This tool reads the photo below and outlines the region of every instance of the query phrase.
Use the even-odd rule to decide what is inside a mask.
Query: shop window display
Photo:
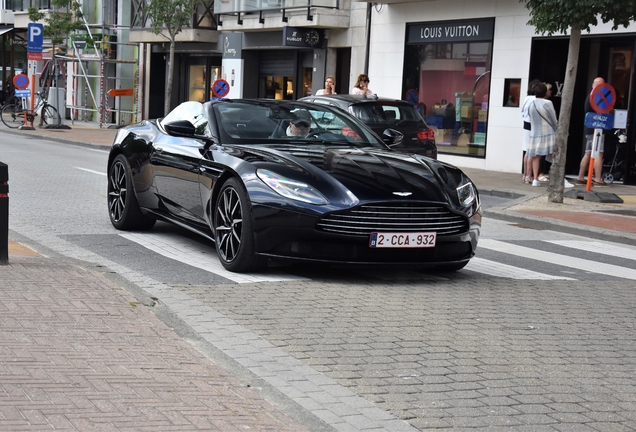
[[[283,99],[290,100],[294,99],[293,77],[273,76],[261,77],[261,89],[259,93],[259,97],[264,97],[264,98],[281,100]]]
[[[189,83],[189,101],[205,102],[205,66],[194,65],[196,66],[190,66]]]
[[[204,102],[213,98],[214,98],[214,94],[212,90],[212,86],[219,76],[221,67],[215,66],[210,67],[210,76],[207,76],[207,69],[205,65],[192,65],[189,67],[188,96],[188,100],[193,101]],[[209,83],[209,87],[206,95],[206,79]]]
[[[405,99],[417,104],[430,127],[434,129],[438,152],[442,153],[481,157],[485,157],[487,141],[487,127],[490,89],[490,75],[492,52],[492,39],[490,33],[485,36],[484,28],[492,22],[481,21],[473,23],[454,22],[420,23],[409,26],[405,58],[403,91]],[[479,32],[472,29],[481,30],[480,37],[487,40],[466,40],[476,36]],[[465,32],[461,34],[453,33],[458,28]]]
[[[520,103],[521,93],[521,79],[505,79],[504,84],[504,95],[503,106],[508,107],[519,107]]]

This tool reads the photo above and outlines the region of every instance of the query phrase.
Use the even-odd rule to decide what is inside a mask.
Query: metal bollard
[[[8,240],[9,218],[9,199],[8,194],[9,190],[8,179],[8,166],[4,163],[0,162],[0,265],[8,264]]]

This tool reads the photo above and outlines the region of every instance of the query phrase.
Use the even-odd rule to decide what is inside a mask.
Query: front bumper
[[[408,264],[422,266],[432,266],[466,261],[474,256],[481,228],[481,210],[468,219],[468,231],[458,234],[437,236],[436,246],[432,248],[413,248],[397,249],[369,248],[369,236],[342,235],[317,231],[316,226],[320,219],[319,217],[262,205],[253,205],[256,253],[260,255],[281,259],[333,263],[382,264]]]

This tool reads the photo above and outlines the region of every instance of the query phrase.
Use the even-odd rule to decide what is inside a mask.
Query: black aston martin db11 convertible
[[[408,265],[423,268],[435,267],[448,271],[462,269],[475,253],[481,226],[481,209],[477,188],[462,171],[454,166],[419,155],[409,155],[393,151],[368,127],[338,108],[303,102],[258,99],[254,100],[220,100],[203,103],[185,101],[162,119],[144,121],[119,130],[108,159],[108,210],[112,224],[119,230],[146,230],[152,228],[157,219],[174,223],[207,237],[215,243],[220,261],[227,270],[238,272],[252,271],[265,267],[269,259],[338,263]],[[386,130],[389,142],[392,130]]]

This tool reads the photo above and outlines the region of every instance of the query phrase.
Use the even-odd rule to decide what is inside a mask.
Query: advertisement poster
[[[242,92],[243,84],[242,86],[243,74],[243,59],[233,59],[223,58],[222,63],[222,78],[227,81],[230,87],[230,90],[226,98],[243,98]]]

